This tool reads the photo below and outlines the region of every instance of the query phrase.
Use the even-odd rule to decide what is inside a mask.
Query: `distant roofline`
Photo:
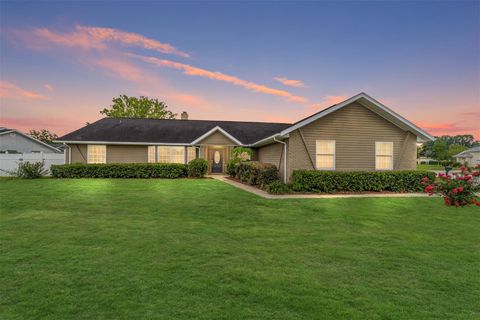
[[[23,136],[35,142],[52,149],[60,153],[63,152],[57,148],[53,146],[43,142],[35,138],[16,129],[12,129],[3,127],[1,129],[7,129],[7,131],[4,131],[0,132],[0,136],[1,135],[14,132]]]
[[[120,120],[124,119],[135,120],[146,120],[167,121],[189,122],[220,122],[241,123],[249,123],[270,124],[291,125],[294,123],[271,122],[263,121],[245,121],[227,120],[205,119],[165,119],[145,118],[123,117],[104,117],[95,121],[95,122],[100,121],[106,119],[115,119]]]

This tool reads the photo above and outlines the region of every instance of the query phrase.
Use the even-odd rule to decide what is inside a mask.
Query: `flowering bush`
[[[451,175],[447,175],[443,173],[440,173],[435,181],[431,181],[427,176],[422,179],[422,184],[425,185],[424,191],[430,195],[437,194],[443,197],[445,205],[458,207],[473,204],[480,206],[480,199],[476,196],[476,192],[480,191],[480,165],[478,165],[473,169],[463,166],[460,167],[461,173]]]

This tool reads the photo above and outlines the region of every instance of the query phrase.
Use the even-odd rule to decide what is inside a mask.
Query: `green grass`
[[[417,170],[445,170],[445,166],[438,165],[424,164],[417,164]]]
[[[439,170],[443,171],[445,170],[445,166],[441,165],[423,164],[417,164],[417,170]],[[454,167],[451,169],[458,171],[459,169],[459,167]]]
[[[478,207],[454,209],[443,206],[440,198],[390,198],[265,200],[215,180],[44,180],[0,180],[0,319],[343,319],[480,319],[480,211]]]

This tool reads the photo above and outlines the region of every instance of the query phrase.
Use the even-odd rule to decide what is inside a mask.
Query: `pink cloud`
[[[58,45],[63,47],[72,48],[76,47],[86,50],[94,49],[103,50],[107,48],[106,42],[114,42],[125,46],[136,47],[156,51],[162,53],[175,55],[183,57],[189,57],[188,53],[179,50],[173,46],[167,43],[163,43],[157,40],[151,39],[136,33],[127,32],[111,28],[92,27],[84,26],[76,26],[73,31],[64,33],[52,31],[46,28],[36,28],[28,32],[18,31],[14,33],[31,47],[36,48],[43,48],[48,47],[48,43]]]
[[[320,103],[316,103],[309,106],[308,111],[309,112],[317,112],[323,109],[339,103],[344,101],[345,100],[349,98],[345,96],[330,95],[325,97],[324,97]]]
[[[184,74],[192,76],[202,77],[224,82],[243,87],[249,90],[266,94],[278,96],[288,99],[290,101],[303,104],[308,102],[308,99],[303,97],[294,95],[287,91],[273,88],[238,78],[238,77],[227,75],[219,72],[215,72],[204,69],[181,63],[168,60],[131,54],[127,54],[130,56],[135,57],[145,62],[161,67],[171,68],[183,71]]]
[[[423,129],[436,136],[446,135],[469,134],[473,134],[477,139],[480,138],[480,131],[478,127],[477,128],[466,126],[459,125],[456,123],[436,123],[417,121],[414,123],[419,127]]]
[[[69,121],[65,119],[46,117],[47,118],[37,117],[23,117],[19,118],[9,117],[2,117],[1,122],[1,126],[9,128],[13,128],[19,130],[23,132],[28,132],[33,129],[47,129],[57,134],[63,134],[71,130],[78,129],[79,125],[78,121]]]
[[[53,91],[53,86],[50,84],[43,84],[43,87],[49,91],[51,91],[49,92]]]
[[[131,63],[123,60],[111,57],[103,58],[89,62],[92,66],[96,67],[100,67],[108,71],[121,77],[121,78],[135,82],[143,81],[146,77],[145,71],[137,67]]]
[[[116,41],[124,45],[140,47],[146,49],[152,50],[163,53],[176,55],[184,57],[189,57],[189,54],[181,51],[172,46],[172,45],[148,38],[139,34],[123,31],[111,28],[90,27],[78,26],[75,29],[79,32],[84,32],[94,39],[101,41]]]
[[[25,98],[23,99],[40,100],[47,99],[47,97],[40,94],[23,89],[19,87],[12,83],[5,81],[1,80],[3,81],[0,81],[0,97],[2,98],[19,99]]]
[[[289,79],[284,77],[274,77],[273,79],[281,83],[286,86],[288,86],[300,88],[305,88],[306,86],[302,81],[298,80]]]

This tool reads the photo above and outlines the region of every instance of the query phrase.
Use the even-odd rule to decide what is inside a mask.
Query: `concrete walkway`
[[[342,198],[380,198],[391,197],[395,198],[402,197],[428,197],[427,193],[375,193],[353,194],[297,194],[275,195],[270,194],[265,191],[259,189],[227,178],[226,176],[216,175],[212,175],[208,177],[224,182],[233,186],[261,197],[267,199],[319,199]]]

